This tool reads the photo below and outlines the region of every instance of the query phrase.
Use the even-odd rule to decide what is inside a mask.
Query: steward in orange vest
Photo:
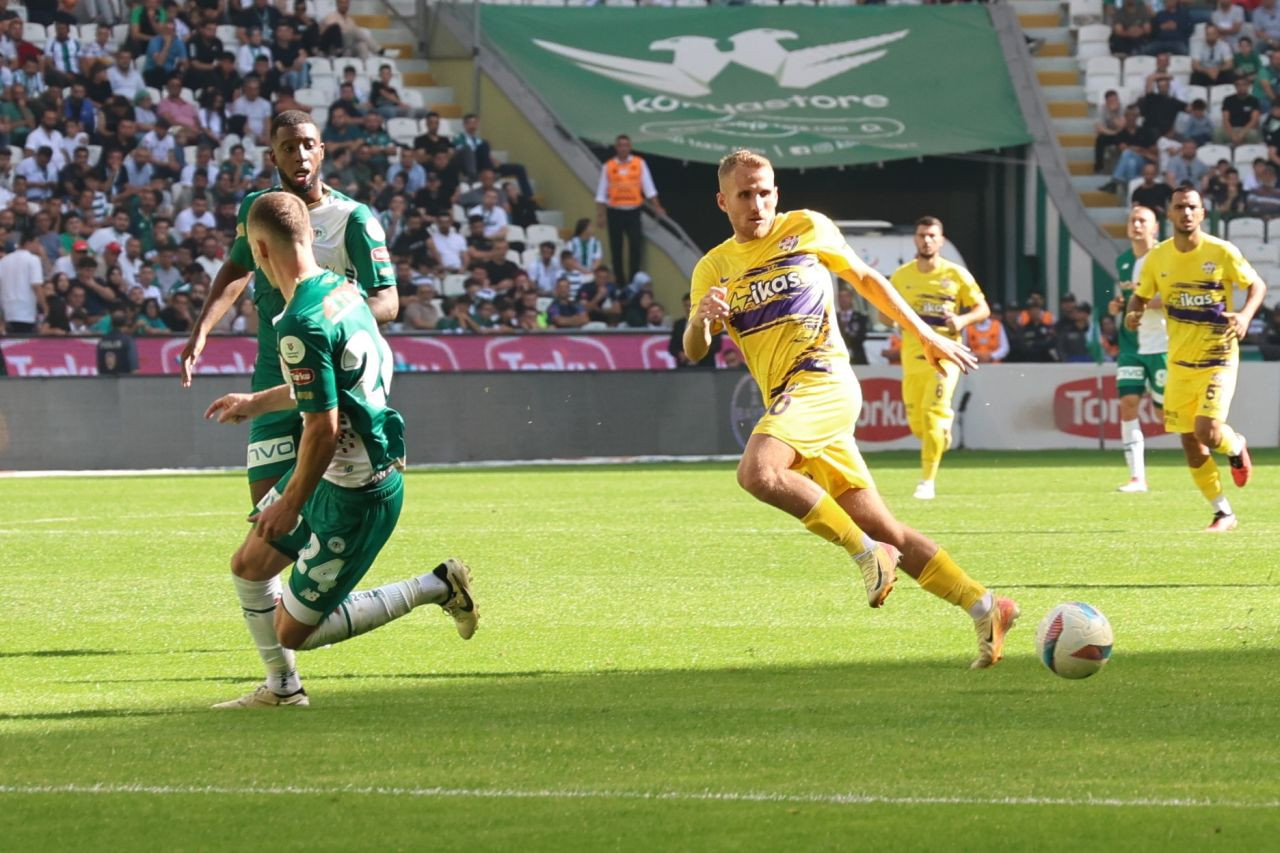
[[[647,165],[642,158],[632,153],[629,137],[620,134],[615,141],[616,155],[605,163],[601,172],[596,195],[597,210],[596,225],[598,229],[607,227],[611,262],[616,280],[624,287],[635,280],[635,275],[643,269],[644,240],[641,214],[646,201],[652,204],[656,215],[665,217],[666,213],[659,201],[657,192]],[[623,264],[623,245],[626,241],[627,263]]]

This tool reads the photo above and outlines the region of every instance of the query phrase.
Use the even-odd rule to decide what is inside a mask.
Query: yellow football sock
[[[802,519],[802,523],[811,532],[844,548],[849,554],[857,556],[875,547],[875,542],[860,530],[852,519],[829,494],[824,493],[821,498]]]
[[[1233,455],[1233,451],[1239,451],[1242,442],[1238,434],[1228,425],[1224,423],[1220,425],[1221,442],[1213,448],[1217,452],[1224,455]]]
[[[1191,476],[1197,487],[1208,501],[1213,502],[1222,497],[1223,491],[1218,466],[1210,456],[1200,467],[1191,469]]]
[[[968,611],[987,594],[987,589],[967,575],[943,549],[939,549],[920,572],[918,583],[925,590]]]
[[[948,448],[948,438],[947,431],[939,426],[932,426],[925,430],[922,439],[921,461],[922,481],[935,481],[943,454]]]

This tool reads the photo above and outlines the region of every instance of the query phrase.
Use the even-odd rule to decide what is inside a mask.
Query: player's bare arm
[[[212,283],[210,293],[194,325],[187,342],[180,354],[180,379],[182,387],[190,387],[195,366],[206,343],[208,335],[214,327],[238,301],[247,286],[251,273],[228,259],[222,265]]]
[[[269,542],[286,534],[296,527],[301,509],[313,492],[331,461],[337,446],[339,430],[339,410],[335,408],[322,412],[303,412],[304,426],[293,474],[280,498],[249,519],[256,521],[254,536]]]
[[[925,324],[889,281],[854,255],[850,254],[846,257],[850,268],[839,273],[840,277],[849,283],[885,316],[905,330],[913,332],[921,342],[925,357],[934,368],[940,370],[941,361],[949,361],[956,364],[965,373],[977,368],[977,360],[966,346],[936,333]]]
[[[980,299],[969,311],[959,314],[951,314],[946,317],[947,328],[954,333],[959,333],[972,324],[979,323],[990,317],[990,309],[985,299]]]
[[[395,321],[399,312],[399,303],[398,292],[395,286],[378,289],[365,300],[379,326]]]
[[[258,417],[269,412],[289,410],[296,407],[292,394],[287,383],[273,388],[253,393],[231,393],[214,400],[207,409],[204,416],[207,420],[216,418],[218,423],[238,423]]]
[[[683,344],[685,355],[692,362],[696,363],[706,356],[710,348],[716,323],[725,320],[730,313],[725,287],[711,287],[709,292],[699,300],[690,317],[683,336]]]
[[[1259,278],[1255,278],[1248,289],[1245,305],[1237,312],[1225,312],[1224,316],[1228,323],[1228,334],[1234,334],[1239,341],[1246,336],[1250,323],[1261,305],[1267,290],[1266,284]]]
[[[1125,324],[1128,329],[1136,331],[1147,308],[1149,300],[1134,293],[1130,296],[1127,312],[1125,316]]]

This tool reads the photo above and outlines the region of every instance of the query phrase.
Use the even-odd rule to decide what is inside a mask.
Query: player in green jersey
[[[285,111],[272,120],[270,160],[279,173],[279,185],[247,196],[238,211],[236,240],[212,285],[211,292],[181,354],[181,380],[184,387],[190,386],[194,369],[212,328],[239,300],[251,277],[255,279],[254,298],[258,314],[258,352],[251,385],[253,392],[276,387],[283,381],[276,349],[277,336],[272,323],[285,307],[279,289],[271,286],[266,272],[256,267],[246,238],[245,221],[252,204],[264,194],[286,192],[307,203],[313,228],[315,258],[319,265],[354,282],[380,324],[393,321],[398,311],[398,297],[384,232],[370,208],[325,186],[320,179],[325,147],[313,118],[302,111]],[[252,422],[246,462],[252,500],[255,505],[294,463],[300,422],[295,412],[265,414]]]
[[[309,701],[296,670],[293,651],[337,643],[374,629],[424,604],[438,604],[452,617],[462,638],[471,638],[478,621],[466,565],[452,557],[424,575],[366,591],[352,592],[394,530],[403,502],[404,421],[386,402],[392,377],[392,355],[360,293],[348,279],[319,267],[312,250],[313,225],[303,202],[291,193],[268,193],[256,199],[248,213],[246,234],[254,262],[285,302],[275,324],[284,382],[273,388],[215,399],[205,414],[222,422],[237,422],[275,412],[301,413],[303,425],[295,466],[261,499],[251,519],[255,524],[232,559],[233,578],[249,630],[267,669],[267,681],[248,695],[213,706],[224,709],[307,705]],[[279,574],[293,562],[288,585],[282,587]]]
[[[1162,406],[1167,367],[1168,339],[1163,311],[1147,312],[1138,331],[1128,329],[1123,321],[1127,300],[1136,285],[1145,257],[1157,242],[1158,226],[1155,214],[1150,208],[1134,204],[1129,213],[1126,230],[1132,246],[1117,258],[1117,292],[1107,308],[1110,314],[1117,317],[1118,340],[1117,377],[1122,441],[1130,473],[1129,481],[1117,489],[1122,493],[1143,493],[1148,490],[1145,474],[1145,442],[1139,415],[1142,395],[1149,391],[1154,406],[1159,410]]]

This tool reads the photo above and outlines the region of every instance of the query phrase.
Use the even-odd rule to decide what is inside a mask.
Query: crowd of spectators
[[[436,330],[469,333],[612,327],[670,329],[671,322],[643,270],[620,281],[607,266],[593,220],[581,219],[567,241],[555,228],[539,224],[531,179],[522,165],[505,161],[482,135],[479,115],[467,115],[450,131],[442,117],[410,99],[393,58],[382,58],[370,34],[356,25],[344,0],[321,16],[312,0],[144,0],[119,9],[109,0],[85,0],[72,8],[103,17],[79,21],[64,4],[25,8],[27,20],[0,0],[0,266],[16,272],[0,278],[0,301],[8,334],[83,335],[181,335],[189,333],[234,238],[238,208],[246,194],[277,182],[267,153],[271,117],[289,108],[315,114],[327,151],[322,173],[325,184],[372,206],[383,228],[396,268],[402,311],[390,331]],[[253,334],[259,318],[247,295],[214,332]],[[387,125],[407,119],[418,129],[392,137]],[[315,104],[315,92],[333,91],[327,107]],[[42,44],[26,39],[37,31],[46,33]]]
[[[1118,7],[1108,6],[1112,31],[1110,49],[1115,57],[1126,60],[1126,84],[1132,84],[1132,56],[1155,56],[1154,68],[1146,74],[1140,93],[1128,88],[1129,104],[1118,89],[1107,89],[1097,114],[1094,171],[1111,175],[1101,189],[1123,195],[1126,201],[1150,206],[1162,220],[1172,187],[1188,182],[1200,188],[1207,205],[1220,219],[1243,215],[1266,217],[1280,214],[1280,41],[1280,8],[1275,0],[1239,3],[1219,0],[1213,8],[1196,8],[1181,0],[1166,0],[1156,12],[1140,0],[1125,0]],[[1204,24],[1202,34],[1196,35],[1197,24]],[[1189,57],[1177,65],[1175,56]]]

